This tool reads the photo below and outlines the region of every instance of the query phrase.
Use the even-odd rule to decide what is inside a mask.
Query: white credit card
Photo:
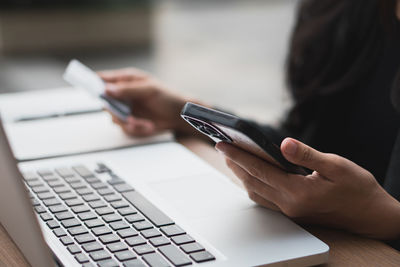
[[[93,95],[97,97],[104,93],[105,87],[105,83],[96,73],[76,59],[72,59],[63,75],[64,80],[76,87],[80,87],[85,89]]]
[[[103,80],[92,70],[77,60],[73,58],[70,62],[66,70],[63,75],[64,80],[76,87],[79,87],[87,90],[91,94],[96,97],[99,97],[103,102],[106,108],[121,120],[125,122],[127,118],[131,113],[131,109],[129,105],[118,100],[114,99],[110,97],[105,94],[105,84]]]

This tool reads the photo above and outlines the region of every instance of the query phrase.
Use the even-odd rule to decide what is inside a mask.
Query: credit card
[[[68,65],[63,75],[64,80],[73,86],[82,88],[88,91],[92,95],[101,99],[107,109],[121,120],[125,122],[127,118],[131,113],[131,107],[127,104],[123,102],[113,98],[105,94],[105,84],[103,80],[92,70],[77,60],[73,58]]]

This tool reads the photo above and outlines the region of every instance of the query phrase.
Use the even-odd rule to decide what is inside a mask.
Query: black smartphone
[[[284,158],[280,150],[280,144],[275,144],[272,140],[274,139],[254,124],[246,120],[233,115],[188,102],[183,108],[181,113],[181,117],[200,132],[206,135],[216,142],[225,142],[230,143],[242,149],[252,153],[261,158],[275,164],[284,170],[291,173],[306,175],[310,173],[303,167],[291,163]]]

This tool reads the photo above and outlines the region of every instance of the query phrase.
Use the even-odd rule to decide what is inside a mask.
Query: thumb
[[[114,98],[122,100],[132,100],[144,97],[149,93],[148,86],[148,84],[141,82],[119,82],[117,83],[106,83],[106,94]]]
[[[301,142],[291,138],[285,138],[281,144],[281,149],[282,153],[287,160],[297,165],[299,165],[318,172],[323,175],[327,175],[330,174],[332,168],[331,167],[329,154],[322,153],[308,146]]]

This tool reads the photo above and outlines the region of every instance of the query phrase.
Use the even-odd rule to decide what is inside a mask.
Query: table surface
[[[370,239],[347,233],[343,231],[313,226],[303,226],[304,228],[329,245],[330,251],[329,262],[323,266],[400,266],[400,253],[396,250],[379,241]],[[213,147],[199,140],[193,139],[180,139],[179,142],[186,146],[190,150],[202,158],[221,172],[230,177],[234,182],[238,182],[231,171],[225,166],[223,157],[217,153]],[[0,266],[29,266],[19,250],[10,238],[4,229],[0,224]]]

